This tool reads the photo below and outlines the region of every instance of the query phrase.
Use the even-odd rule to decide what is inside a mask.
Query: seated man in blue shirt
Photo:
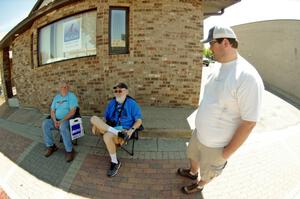
[[[51,129],[59,129],[60,133],[62,137],[65,148],[66,154],[66,158],[67,162],[73,161],[75,153],[73,149],[72,144],[70,132],[69,119],[75,114],[78,103],[77,98],[73,92],[70,92],[68,86],[66,82],[60,82],[60,93],[54,97],[51,106],[51,119],[44,119],[42,126],[44,137],[44,141],[46,145],[47,149],[45,156],[48,157],[54,153],[58,148],[54,143],[52,134]]]
[[[94,116],[90,119],[93,126],[91,131],[95,134],[99,133],[103,134],[103,139],[105,143],[111,158],[111,164],[110,168],[107,173],[108,176],[111,177],[116,175],[121,165],[121,161],[117,159],[116,152],[116,144],[122,144],[127,141],[128,141],[133,132],[141,126],[142,122],[142,116],[140,108],[136,101],[132,98],[128,96],[128,86],[124,83],[119,83],[113,87],[114,91],[115,98],[111,100],[106,108],[105,113],[105,117],[106,123],[98,117]]]

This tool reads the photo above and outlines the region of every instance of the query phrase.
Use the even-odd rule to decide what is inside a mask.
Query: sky
[[[37,0],[0,0],[0,39],[1,39],[12,29],[20,22],[27,17]]]
[[[225,13],[223,15],[219,16],[210,17],[204,20],[204,35],[206,36],[209,29],[210,28],[215,25],[221,25],[232,26],[251,22],[267,20],[278,19],[300,19],[300,14],[299,10],[300,6],[300,0],[243,0],[236,4],[225,9]],[[14,27],[20,22],[27,17],[37,0],[0,0],[0,40]]]

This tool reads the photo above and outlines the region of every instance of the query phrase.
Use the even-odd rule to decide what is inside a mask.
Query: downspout
[[[209,13],[205,13],[202,15],[207,16],[218,16],[223,14],[225,9],[223,7],[219,12]]]

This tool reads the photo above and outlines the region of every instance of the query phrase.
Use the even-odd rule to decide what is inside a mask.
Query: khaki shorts
[[[199,163],[200,168],[200,172],[201,180],[208,182],[212,180],[215,176],[216,177],[221,174],[227,163],[227,162],[223,157],[223,147],[221,148],[211,148],[204,145],[199,142],[196,131],[195,129],[188,145],[187,152],[187,157]]]

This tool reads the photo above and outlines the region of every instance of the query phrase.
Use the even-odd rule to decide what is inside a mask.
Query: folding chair
[[[130,151],[124,147],[125,144],[125,147],[128,143],[128,142],[123,145],[120,145],[120,148],[132,156],[134,155],[134,148],[135,140],[138,140],[139,136],[139,132],[145,129],[144,128],[141,124],[141,126],[133,132],[132,136],[131,136],[129,141],[133,140],[132,141],[132,144],[131,151]]]
[[[124,150],[126,152],[132,156],[134,155],[134,148],[135,140],[138,140],[138,135],[139,131],[145,130],[142,124],[138,129],[135,130],[131,136],[130,140],[128,141],[132,140],[132,147],[131,152],[126,149],[126,148],[122,146],[124,145],[120,145],[120,148]],[[135,99],[130,96],[127,96],[122,104],[121,108],[119,109],[117,109],[118,104],[116,101],[114,108],[114,115],[117,111],[118,116],[117,117],[118,119],[116,120],[120,122],[121,115],[125,105],[127,98]],[[118,124],[114,121],[106,121],[106,123],[110,126],[114,127]],[[124,144],[127,145],[127,143]],[[118,125],[120,125],[119,123]]]

